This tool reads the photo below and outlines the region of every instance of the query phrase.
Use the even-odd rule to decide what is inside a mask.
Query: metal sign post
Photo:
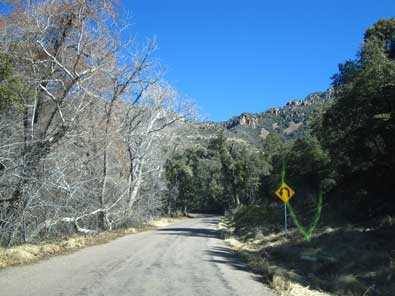
[[[291,198],[295,195],[295,193],[292,188],[291,188],[285,183],[284,183],[276,190],[275,194],[283,201],[284,205],[284,221],[285,235],[287,235],[287,204]]]
[[[287,237],[287,207],[285,202],[284,205],[284,212],[285,228],[285,234]]]
[[[308,229],[305,229],[301,223],[299,222],[291,205],[292,204],[288,204],[289,200],[295,195],[295,191],[285,183],[285,169],[286,165],[284,160],[282,164],[281,177],[281,183],[277,190],[273,193],[284,203],[284,222],[285,236],[287,236],[288,229],[287,220],[287,207],[289,207],[289,211],[293,222],[300,232],[304,237],[306,241],[310,241],[313,232],[317,225],[320,218],[323,205],[323,194],[321,190],[319,191],[318,198],[318,203],[316,213]]]
[[[285,235],[287,235],[287,204],[291,198],[295,195],[295,191],[285,183],[285,162],[284,160],[282,164],[281,179],[281,184],[277,190],[275,191],[275,195],[284,202],[284,221]]]

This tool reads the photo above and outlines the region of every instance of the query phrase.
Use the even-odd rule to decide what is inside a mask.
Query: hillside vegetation
[[[244,113],[226,123],[225,128],[207,140],[187,149],[176,151],[165,165],[168,184],[168,210],[214,211],[228,214],[224,229],[232,237],[229,241],[256,271],[262,273],[270,284],[291,295],[317,295],[314,291],[292,292],[299,285],[339,295],[393,295],[395,291],[394,249],[395,245],[393,234],[395,230],[394,217],[395,131],[395,19],[379,21],[366,31],[362,47],[355,60],[348,61],[339,66],[339,72],[333,76],[333,87],[325,93],[311,95],[304,101],[292,101],[283,108],[275,108],[259,114]],[[284,205],[274,194],[281,181],[280,173],[285,163],[285,180],[297,193],[290,202],[294,216],[288,218],[289,236],[283,233]],[[300,232],[312,223],[312,237]],[[321,193],[323,197],[322,209],[318,203]],[[320,218],[316,226],[313,217]]]
[[[293,201],[299,207],[308,207],[316,202],[317,193],[321,191],[325,194],[328,211],[343,215],[347,219],[358,221],[377,218],[392,214],[395,208],[395,203],[388,197],[393,195],[393,182],[395,154],[395,71],[394,50],[395,19],[379,21],[366,31],[364,42],[357,59],[341,64],[338,73],[333,76],[333,87],[326,92],[313,94],[302,101],[291,101],[283,108],[275,108],[256,115],[245,113],[223,124],[204,123],[194,126],[191,139],[198,139],[186,149],[176,149],[166,165],[167,178],[170,190],[176,191],[180,202],[180,207],[185,207],[184,199],[195,210],[203,209],[205,204],[220,205],[222,210],[237,208],[241,205],[253,205],[270,206],[273,202],[273,191],[279,185],[282,162],[286,163],[287,183],[297,190],[300,196]]]
[[[162,69],[154,55],[156,44],[151,40],[142,45],[122,33],[128,22],[121,17],[112,0],[82,1],[7,1],[13,5],[0,14],[0,246],[7,247],[77,235],[97,235],[108,231],[139,226],[163,214],[174,216],[200,212],[226,215],[225,229],[238,243],[243,256],[250,262],[262,262],[254,267],[271,282],[279,270],[283,278],[314,289],[341,295],[394,295],[395,261],[394,223],[395,201],[395,19],[380,20],[366,31],[362,45],[355,59],[341,64],[328,90],[311,94],[303,100],[291,100],[284,107],[273,108],[257,114],[243,113],[224,122],[198,122],[194,103],[184,99],[165,81]],[[290,232],[287,237],[282,233],[284,205],[274,194],[282,178],[297,192],[288,205],[294,219],[288,219]],[[298,231],[313,223],[311,235],[305,241]]]

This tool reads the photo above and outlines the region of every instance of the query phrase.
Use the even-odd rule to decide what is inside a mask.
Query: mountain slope
[[[277,132],[285,141],[294,140],[303,137],[310,129],[308,122],[314,112],[318,108],[329,104],[333,101],[334,95],[333,88],[326,91],[313,93],[309,95],[303,100],[294,100],[288,101],[284,107],[278,108],[271,108],[264,112],[254,114],[248,113],[244,113],[239,116],[234,117],[230,120],[224,123],[225,127],[230,135],[237,137],[248,139],[251,143],[256,143],[264,140],[270,132]]]
[[[201,143],[207,141],[211,138],[216,137],[221,131],[229,138],[234,138],[246,141],[251,144],[260,145],[265,139],[269,133],[274,132],[278,133],[285,141],[291,141],[300,138],[310,132],[309,121],[315,110],[331,103],[334,98],[334,90],[331,88],[324,92],[316,92],[309,95],[303,100],[294,100],[288,101],[286,105],[282,107],[272,108],[260,113],[243,113],[230,119],[225,122],[194,122],[182,123],[177,126],[179,137],[184,143],[191,144]]]

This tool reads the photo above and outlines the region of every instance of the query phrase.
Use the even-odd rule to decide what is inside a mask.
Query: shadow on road
[[[219,231],[211,229],[203,228],[165,228],[156,230],[162,234],[169,235],[178,235],[191,236],[195,236],[209,238],[217,238],[221,239],[223,234]]]
[[[203,218],[202,223],[209,225],[218,225],[220,219],[218,218],[213,218],[209,219],[204,219]]]
[[[206,261],[218,264],[224,264],[228,265],[237,270],[245,271],[250,273],[252,271],[243,263],[241,259],[231,248],[227,247],[216,247],[211,250],[205,251],[205,254],[209,255],[211,259]],[[251,277],[256,281],[262,283],[267,281],[262,275],[254,274],[256,273],[251,273]]]
[[[205,261],[214,263],[219,264],[225,264],[230,266],[235,269],[245,271],[249,271],[246,265],[242,262],[240,258],[231,248],[224,246],[219,246],[208,250],[203,251],[205,255],[208,255]],[[195,237],[212,238],[223,239],[224,235],[221,231],[213,229],[205,228],[164,228],[155,230],[162,235],[187,236]],[[255,280],[259,282],[264,282],[264,278],[259,275],[253,274],[252,277]],[[211,219],[207,219],[207,221],[203,221],[203,223],[210,224],[217,224],[218,221]]]
[[[206,261],[217,263],[227,264],[230,265],[236,269],[246,271],[248,270],[245,264],[242,263],[240,259],[230,248],[226,247],[216,247],[211,250],[205,251],[205,253],[211,257],[211,259]]]

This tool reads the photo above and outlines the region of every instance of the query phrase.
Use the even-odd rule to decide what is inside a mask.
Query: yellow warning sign
[[[295,194],[294,190],[288,186],[288,185],[284,183],[275,191],[276,196],[280,198],[284,203],[287,203]]]

